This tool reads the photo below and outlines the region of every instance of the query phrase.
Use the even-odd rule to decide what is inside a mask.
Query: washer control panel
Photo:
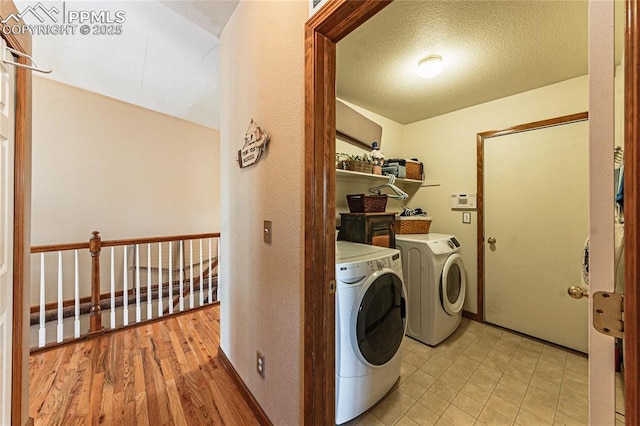
[[[336,278],[341,281],[347,283],[355,283],[375,272],[385,269],[390,269],[396,272],[402,271],[402,267],[400,255],[401,254],[397,253],[390,256],[386,256],[376,259],[358,262],[340,264],[336,265]]]
[[[426,243],[430,248],[434,254],[439,255],[451,253],[457,251],[461,246],[460,242],[454,237],[443,239],[440,240],[428,241]]]
[[[390,257],[388,256],[378,259],[367,261],[367,267],[369,272],[371,273],[385,269],[391,269],[397,272],[401,266],[401,262],[399,254],[395,254]]]

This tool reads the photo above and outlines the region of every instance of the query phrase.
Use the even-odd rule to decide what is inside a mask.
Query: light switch
[[[463,212],[462,215],[462,223],[466,224],[470,224],[471,222],[471,213],[469,212]]]
[[[271,243],[272,241],[272,222],[270,221],[264,221],[263,228],[263,239],[265,243]]]

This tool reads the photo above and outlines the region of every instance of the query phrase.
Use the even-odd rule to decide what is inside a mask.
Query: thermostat
[[[457,193],[451,195],[451,209],[476,209],[476,194]]]

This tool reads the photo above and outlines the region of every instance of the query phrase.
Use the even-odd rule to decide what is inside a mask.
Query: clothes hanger
[[[394,185],[396,177],[391,174],[384,174],[389,178],[389,182],[384,184],[369,188],[369,192],[379,195],[386,195],[381,193],[380,189],[388,188],[392,190],[396,195],[389,194],[385,194],[390,198],[398,200],[405,200],[409,198],[408,194],[396,186]]]

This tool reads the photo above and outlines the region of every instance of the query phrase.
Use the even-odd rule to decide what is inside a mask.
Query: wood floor
[[[238,390],[233,380],[218,358],[219,334],[219,304],[209,308],[147,325],[137,327],[37,354],[30,357],[29,416],[33,418],[36,425],[116,424],[123,425],[256,425],[258,421]]]

